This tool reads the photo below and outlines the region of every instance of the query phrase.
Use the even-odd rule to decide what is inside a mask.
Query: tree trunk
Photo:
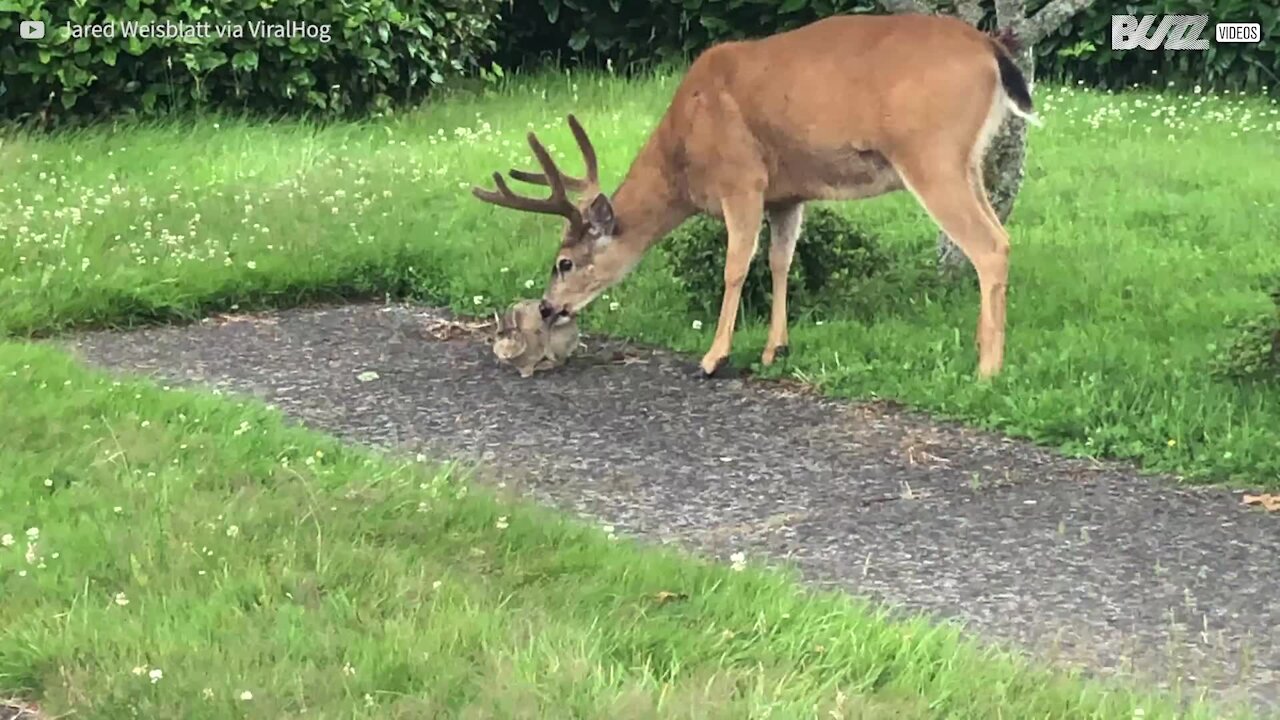
[[[1027,122],[1021,118],[1009,113],[988,147],[983,169],[984,183],[988,197],[1001,223],[1005,223],[1010,215],[1023,180],[1026,149]],[[971,265],[965,255],[944,232],[939,232],[936,248],[938,269],[942,274],[953,275]],[[1016,63],[1025,75],[1029,86],[1034,88],[1034,57],[1029,47],[1021,49],[1013,55]]]

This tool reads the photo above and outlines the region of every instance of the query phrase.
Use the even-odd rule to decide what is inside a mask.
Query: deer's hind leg
[[[770,226],[770,239],[769,258],[772,286],[771,312],[768,338],[761,359],[762,365],[769,366],[778,358],[785,356],[788,350],[788,323],[787,319],[788,277],[796,245],[803,223],[804,204],[795,204],[771,208],[767,210]]]
[[[991,208],[974,168],[964,161],[938,162],[938,156],[911,155],[892,159],[908,188],[938,225],[967,256],[977,272],[980,289],[980,308],[976,332],[979,349],[979,376],[986,379],[1002,370],[1006,319],[1006,294],[1010,246],[1007,234]]]

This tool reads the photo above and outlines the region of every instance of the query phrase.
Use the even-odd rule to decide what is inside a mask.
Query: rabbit
[[[539,299],[519,301],[502,315],[497,317],[497,334],[492,351],[499,360],[516,368],[522,377],[526,378],[538,371],[560,367],[577,348],[579,340],[579,332],[576,320],[568,319],[548,328],[541,315]]]

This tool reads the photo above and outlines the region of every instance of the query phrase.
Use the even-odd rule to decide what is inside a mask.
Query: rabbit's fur
[[[577,347],[579,340],[579,332],[575,319],[549,328],[541,316],[539,299],[531,299],[518,302],[498,318],[497,331],[493,352],[499,360],[516,368],[522,377],[529,377],[537,371],[556,368],[564,364]]]

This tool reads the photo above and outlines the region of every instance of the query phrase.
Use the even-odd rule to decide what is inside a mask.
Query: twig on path
[[[480,321],[462,321],[437,318],[431,318],[426,321],[423,328],[426,333],[438,341],[449,341],[473,337],[493,327],[494,323],[488,320]]]

